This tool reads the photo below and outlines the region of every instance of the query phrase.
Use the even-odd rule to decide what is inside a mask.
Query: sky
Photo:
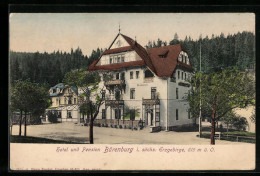
[[[137,42],[143,46],[147,44],[149,40],[155,40],[160,39],[168,42],[174,38],[174,34],[177,33],[180,39],[185,39],[185,36],[189,36],[194,40],[198,39],[201,34],[203,38],[207,35],[211,38],[212,34],[217,35],[224,33],[224,35],[233,34],[244,31],[249,31],[255,33],[255,15],[252,13],[11,13],[9,17],[9,38],[10,50],[20,52],[52,52],[57,50],[70,52],[71,48],[75,49],[79,47],[85,55],[89,56],[94,49],[101,48],[108,48],[118,33],[120,23],[121,33],[128,36],[133,39],[136,37]]]

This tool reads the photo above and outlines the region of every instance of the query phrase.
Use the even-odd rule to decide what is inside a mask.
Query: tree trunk
[[[27,116],[26,118],[27,114],[27,112],[25,112],[24,125],[24,136],[28,135],[27,134],[27,118],[26,120]]]
[[[227,136],[228,138],[229,127],[229,123],[227,123]]]
[[[212,121],[211,136],[211,145],[215,145],[215,122],[216,108],[216,95],[214,98],[213,108]]]
[[[19,124],[19,136],[21,136],[21,132],[22,124],[22,111],[20,111],[20,115]]]
[[[93,144],[94,143],[93,136],[93,121],[95,121],[91,118],[89,122],[89,138],[90,144]]]

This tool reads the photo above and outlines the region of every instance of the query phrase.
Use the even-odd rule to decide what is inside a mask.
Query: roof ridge
[[[135,41],[131,38],[123,34],[119,34],[123,36],[123,37],[128,43],[136,52],[144,61],[147,66],[156,74],[156,70],[152,62],[151,58],[150,58],[148,53],[139,43]],[[137,51],[137,48],[141,50],[141,52]],[[141,53],[144,52],[146,53]]]

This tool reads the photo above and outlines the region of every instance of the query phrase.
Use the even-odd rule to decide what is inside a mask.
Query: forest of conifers
[[[231,68],[240,70],[253,69],[255,62],[255,35],[250,32],[244,32],[226,36],[222,34],[219,36],[212,35],[210,38],[207,36],[198,40],[193,40],[189,37],[186,37],[185,40],[179,40],[177,34],[175,34],[173,39],[169,41],[169,45],[180,43],[186,50],[189,56],[191,64],[195,72],[199,71],[200,61],[200,45],[201,47],[202,72],[207,73],[214,71],[218,71],[222,69]],[[74,50],[72,48],[70,53],[59,51],[48,53],[38,53],[40,52],[32,53],[10,51],[10,78],[11,83],[19,79],[24,80],[28,79],[32,82],[42,83],[46,83],[53,86],[62,81],[65,74],[73,69],[83,68],[87,68],[95,59],[99,57],[103,50],[98,48],[92,51],[90,56],[84,56],[80,48]],[[145,47],[147,48],[167,45],[167,42],[159,39],[155,42],[149,41]]]

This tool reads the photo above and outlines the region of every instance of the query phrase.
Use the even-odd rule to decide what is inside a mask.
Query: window
[[[60,98],[59,100],[59,105],[60,103]]]
[[[121,119],[121,109],[115,109],[115,119]]]
[[[65,96],[64,103],[65,104],[67,104],[67,98]]]
[[[187,56],[185,56],[185,65],[187,61]]]
[[[181,78],[183,81],[183,71],[181,74]]]
[[[58,98],[56,98],[56,103],[58,106]]]
[[[156,88],[152,87],[151,90],[151,99],[156,99]]]
[[[116,73],[116,79],[119,80],[119,73]]]
[[[139,71],[136,71],[136,79],[140,78],[139,77]]]
[[[131,109],[130,112],[130,120],[135,120],[135,109]]]
[[[71,111],[67,111],[67,118],[72,118]]]
[[[101,95],[102,93],[102,98],[104,101],[105,97],[105,92],[106,94],[105,90],[103,91],[102,91]]]
[[[61,111],[58,111],[58,118],[61,118]]]
[[[178,109],[176,109],[176,120],[178,120]]]
[[[180,71],[178,71],[178,79],[180,79]]]
[[[106,119],[106,109],[102,109],[102,119]]]
[[[184,59],[184,55],[182,55],[182,63]]]
[[[121,80],[125,80],[125,73],[123,71],[121,74]]]
[[[72,104],[72,102],[71,98],[69,98],[68,103],[68,104]]]
[[[120,63],[120,56],[117,56],[117,63]]]
[[[112,64],[113,60],[112,56],[111,58],[110,56],[110,64]]]
[[[131,70],[130,75],[130,79],[133,79],[133,72]]]
[[[186,72],[185,74],[184,77],[185,75],[184,79],[186,80]]]
[[[56,89],[53,89],[53,93],[57,92],[56,91]]]
[[[74,98],[74,104],[76,104],[76,98]]]
[[[156,122],[160,122],[160,113],[158,112],[156,112],[155,116],[155,120]]]
[[[190,119],[190,110],[188,110],[188,119]]]
[[[121,58],[121,62],[124,62],[124,55],[122,55]]]
[[[145,78],[155,77],[154,76],[154,75],[151,71],[147,69],[145,72]]]
[[[176,99],[178,99],[178,88],[176,88]]]
[[[120,91],[116,91],[115,94],[115,98],[116,100],[120,100]]]
[[[135,89],[131,88],[133,89],[130,89],[130,99],[135,99]]]

